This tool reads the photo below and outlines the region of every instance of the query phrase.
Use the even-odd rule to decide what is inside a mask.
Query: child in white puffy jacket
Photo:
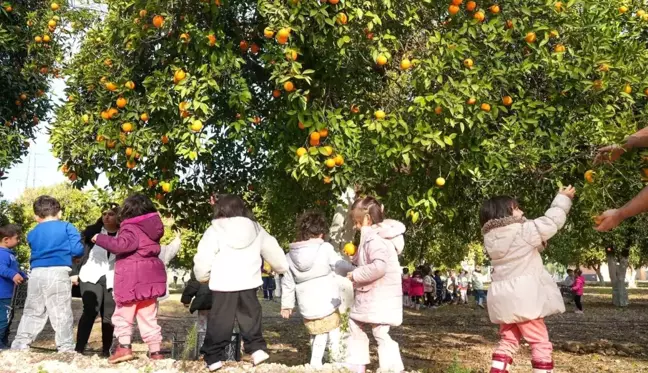
[[[341,302],[338,285],[334,277],[336,270],[340,273],[345,274],[354,268],[351,264],[343,260],[330,244],[323,239],[329,229],[324,216],[318,212],[306,212],[298,220],[297,228],[298,232],[298,242],[290,244],[290,251],[286,256],[289,268],[282,280],[281,314],[283,318],[289,318],[295,306],[295,300],[297,300],[304,323],[309,332],[312,351],[310,365],[315,368],[321,368],[325,349],[328,344],[331,362],[336,363],[340,358],[340,316],[338,309]]]

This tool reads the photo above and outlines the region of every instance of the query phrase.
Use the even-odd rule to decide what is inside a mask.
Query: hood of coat
[[[296,269],[301,272],[309,271],[314,265],[320,248],[324,242],[324,240],[319,238],[304,241],[292,243],[289,245],[290,249],[289,256]]]
[[[247,248],[255,241],[261,232],[261,227],[254,221],[244,217],[233,217],[231,218],[224,218],[212,220],[212,227],[218,234],[218,239],[222,241],[227,247],[238,250]]]
[[[483,226],[482,231],[484,235],[484,246],[489,256],[493,260],[497,260],[506,256],[521,229],[521,224],[527,220],[523,218],[517,218],[512,216],[506,218],[491,220],[489,221]]]
[[[382,239],[392,240],[404,234],[406,230],[406,228],[404,224],[398,221],[388,219],[377,225],[377,233]]]
[[[153,213],[147,214],[124,220],[120,226],[123,227],[130,225],[138,227],[147,237],[153,241],[158,242],[163,237],[164,233],[164,226],[158,212]]]

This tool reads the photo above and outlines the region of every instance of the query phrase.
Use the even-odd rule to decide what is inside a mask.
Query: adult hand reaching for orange
[[[611,146],[606,146],[598,149],[594,160],[595,164],[607,163],[611,163],[619,159],[627,150],[623,146],[617,145],[609,145]]]
[[[616,209],[612,209],[604,212],[599,216],[595,218],[595,223],[597,223],[595,229],[600,232],[606,232],[611,230],[615,228],[624,220],[620,212],[620,210]]]

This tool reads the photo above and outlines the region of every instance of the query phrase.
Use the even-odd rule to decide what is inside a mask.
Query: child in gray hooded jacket
[[[297,242],[290,244],[290,252],[286,255],[289,266],[289,271],[285,273],[282,282],[282,293],[281,316],[289,319],[297,300],[300,312],[304,319],[304,323],[309,331],[312,351],[310,365],[315,368],[321,368],[325,349],[328,344],[331,363],[339,362],[340,327],[340,316],[338,309],[341,303],[338,284],[335,279],[335,271],[343,275],[354,269],[353,265],[345,261],[335,251],[332,245],[324,241],[324,237],[328,231],[328,225],[323,214],[316,212],[306,212],[298,220],[297,228],[298,232]]]

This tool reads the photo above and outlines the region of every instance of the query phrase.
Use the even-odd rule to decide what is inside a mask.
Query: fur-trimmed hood
[[[497,219],[492,219],[485,223],[481,230],[483,235],[485,235],[491,231],[497,228],[504,227],[513,224],[518,224],[516,223],[522,224],[528,220],[523,217],[508,216],[508,217]]]

